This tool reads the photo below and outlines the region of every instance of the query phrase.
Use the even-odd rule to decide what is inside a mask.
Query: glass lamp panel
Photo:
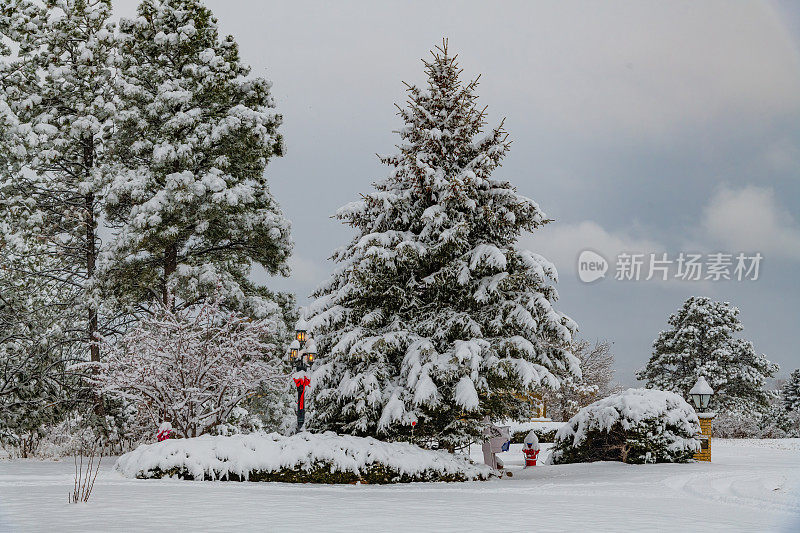
[[[701,395],[697,394],[691,394],[691,397],[693,402],[698,409],[702,407],[701,399]]]
[[[701,397],[702,406],[703,408],[707,408],[710,400],[711,395],[709,394],[702,394]]]

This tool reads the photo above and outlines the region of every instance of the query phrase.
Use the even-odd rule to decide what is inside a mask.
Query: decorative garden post
[[[290,345],[289,353],[290,361],[294,366],[296,370],[292,377],[296,387],[298,396],[297,401],[297,423],[296,432],[300,432],[304,424],[305,414],[305,389],[310,383],[310,379],[306,371],[313,363],[316,356],[316,346],[312,338],[308,336],[306,321],[301,317],[297,322],[295,328],[295,338]]]
[[[694,459],[700,461],[711,461],[711,448],[712,422],[717,413],[711,412],[699,412],[700,409],[707,410],[710,399],[714,392],[706,380],[702,375],[693,387],[689,393],[695,406],[700,424],[701,430],[701,450],[694,455]]]

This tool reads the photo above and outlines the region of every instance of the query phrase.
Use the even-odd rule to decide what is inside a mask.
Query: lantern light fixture
[[[295,324],[295,337],[289,345],[290,364],[294,367],[296,371],[293,375],[293,380],[297,389],[297,425],[296,432],[301,432],[305,418],[305,389],[310,383],[310,378],[305,372],[313,363],[316,357],[316,346],[314,341],[308,334],[308,324],[301,310],[301,316]]]
[[[301,343],[305,342],[307,333],[308,327],[307,323],[305,319],[301,317],[295,324],[295,328],[296,332],[295,339]]]
[[[317,351],[315,341],[311,338],[309,338],[306,343],[304,347],[305,356],[308,364],[312,364],[316,356]]]
[[[293,340],[289,347],[290,357],[294,361],[298,356],[301,346],[300,347],[300,342],[296,339],[294,340]]]
[[[707,409],[712,395],[715,393],[706,380],[704,376],[700,376],[695,384],[690,391],[689,394],[697,409]]]

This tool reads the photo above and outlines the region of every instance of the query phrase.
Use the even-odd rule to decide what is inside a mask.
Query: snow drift
[[[700,447],[698,418],[693,408],[679,395],[671,392],[649,389],[629,389],[593,403],[582,409],[556,433],[552,461],[557,464],[606,460],[615,460],[631,463],[681,462],[690,460]]]
[[[474,463],[464,456],[453,455],[443,451],[426,450],[408,443],[387,443],[368,437],[341,436],[330,432],[319,434],[303,433],[287,437],[276,433],[226,436],[205,436],[187,439],[172,439],[157,443],[144,445],[118,459],[114,468],[124,476],[134,478],[150,478],[173,477],[196,480],[275,481],[309,483],[391,483],[421,481],[462,481],[487,479],[491,473],[489,467]]]

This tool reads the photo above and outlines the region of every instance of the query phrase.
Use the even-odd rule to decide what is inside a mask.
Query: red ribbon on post
[[[294,382],[297,387],[302,387],[300,398],[298,404],[298,409],[304,409],[304,397],[305,387],[310,384],[310,380],[306,375],[294,378]]]

